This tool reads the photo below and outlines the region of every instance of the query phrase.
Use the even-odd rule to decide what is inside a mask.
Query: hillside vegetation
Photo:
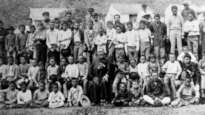
[[[106,13],[111,3],[117,3],[115,2],[122,3],[145,3],[147,4],[157,12],[163,14],[164,11],[167,6],[171,3],[181,3],[184,1],[182,0],[0,0],[0,19],[2,20],[8,25],[14,24],[15,25],[22,23],[24,23],[25,17],[26,19],[29,15],[29,7],[39,8],[42,7],[47,7],[45,8],[54,7],[56,8],[61,7],[73,8],[84,9],[90,7],[94,7],[97,11],[102,13]],[[205,0],[192,0],[192,3],[194,3],[198,5],[201,5],[205,3]]]

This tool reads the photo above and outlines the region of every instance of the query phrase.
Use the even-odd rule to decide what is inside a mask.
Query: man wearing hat
[[[46,42],[49,52],[53,52],[58,51],[58,46],[59,42],[58,44],[59,40],[59,32],[56,28],[55,30],[55,22],[53,19],[50,23],[50,28],[51,29],[47,30],[46,35]],[[55,56],[53,57],[57,57],[59,56]],[[58,54],[60,53],[55,53]]]
[[[43,22],[44,26],[48,29],[49,28],[50,18],[50,13],[46,11],[47,12],[43,12],[42,14],[43,18]]]
[[[115,30],[117,26],[120,26],[122,30],[123,34],[126,30],[126,29],[124,25],[124,23],[123,25],[120,21],[120,16],[121,15],[118,14],[114,15],[114,23],[113,21]]]
[[[97,31],[98,31],[102,28],[105,28],[103,27],[104,25],[99,19],[99,14],[97,13],[95,13],[93,19],[93,29]]]
[[[191,2],[189,1],[185,1],[183,2],[184,8],[182,11],[182,14],[181,14],[184,20],[185,23],[189,18],[188,16],[190,12],[196,20],[197,16],[196,18],[196,12],[192,9],[190,7]]]
[[[37,31],[35,32],[34,39],[34,44],[35,48],[34,53],[34,58],[38,59],[37,60],[37,62],[43,62],[44,65],[46,61],[47,52],[46,37],[46,32],[47,32],[42,22],[39,22],[37,25]]]
[[[149,18],[149,22],[153,17],[153,12],[149,9],[148,8],[147,4],[142,4],[141,8],[142,8],[138,15],[140,21],[141,20],[144,18],[148,17]]]
[[[95,11],[94,12],[94,8],[88,8],[88,12],[87,10],[88,14],[86,16],[86,23],[90,20],[94,21],[93,20],[93,15]]]

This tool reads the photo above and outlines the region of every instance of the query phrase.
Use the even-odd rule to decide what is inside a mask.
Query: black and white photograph
[[[0,115],[205,115],[205,0],[0,0]]]

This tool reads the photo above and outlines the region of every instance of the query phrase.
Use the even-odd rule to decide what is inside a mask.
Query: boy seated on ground
[[[23,108],[30,107],[32,100],[32,96],[31,89],[30,91],[27,87],[27,84],[24,82],[22,82],[21,85],[21,89],[17,94],[17,103],[16,107],[19,108]]]
[[[132,96],[132,100],[131,105],[135,105],[133,106],[138,105],[139,105],[141,100],[142,92],[142,83],[140,79],[140,75],[139,77],[138,73],[133,72],[131,73],[130,74],[130,80],[129,78],[130,82],[129,81],[130,87],[129,85],[130,89],[130,92]]]
[[[44,82],[40,82],[39,85],[39,89],[35,91],[33,97],[33,101],[32,106],[35,107],[40,107],[38,108],[43,107],[47,107],[48,105],[48,99],[49,93],[45,86],[45,83]]]
[[[64,106],[64,102],[65,100],[64,96],[59,89],[59,87],[57,83],[55,83],[54,82],[52,91],[49,95],[48,101],[49,103],[49,108],[56,108],[63,107]]]
[[[16,88],[15,82],[10,82],[9,84],[9,88],[4,90],[0,90],[0,95],[2,96],[1,100],[2,98],[2,102],[0,102],[0,105],[3,105],[0,107],[5,108],[3,107],[7,108],[11,108],[15,107],[17,100],[17,96],[18,90]]]
[[[200,96],[199,91],[195,89],[194,84],[192,82],[191,77],[187,77],[184,83],[185,84],[182,84],[177,93],[177,99],[172,102],[171,104],[172,106],[176,106],[181,107],[179,106],[184,106],[192,104],[199,103],[199,100]]]
[[[128,106],[131,100],[131,95],[129,91],[128,91],[125,83],[120,83],[119,86],[119,90],[117,94],[113,100],[112,103],[116,106]]]
[[[163,82],[160,79],[156,78],[151,80],[150,80],[148,84],[148,89],[147,94],[143,96],[143,100],[150,105],[155,106],[161,106],[169,104],[171,100],[169,95],[166,93]]]
[[[81,86],[77,84],[79,83],[78,82],[77,78],[72,78],[71,83],[72,83],[72,87],[71,87],[69,92],[68,93],[68,101],[67,99],[68,104],[70,107],[73,106],[79,106],[80,105],[80,101],[83,94],[83,90]]]

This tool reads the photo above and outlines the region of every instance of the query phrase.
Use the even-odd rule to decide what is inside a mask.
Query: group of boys
[[[205,97],[205,57],[203,47],[201,53],[198,51],[199,45],[199,40],[204,41],[204,30],[205,20],[200,25],[196,19],[195,13],[185,2],[185,8],[182,12],[183,19],[179,15],[177,6],[171,6],[172,15],[169,17],[167,25],[160,21],[160,14],[154,14],[154,21],[150,21],[151,15],[146,13],[147,6],[143,4],[142,9],[143,15],[138,23],[129,22],[125,24],[120,22],[120,15],[114,15],[114,21],[108,21],[105,25],[93,8],[88,8],[88,13],[85,17],[85,22],[81,23],[71,20],[72,12],[67,12],[63,21],[57,18],[51,21],[48,11],[43,13],[44,21],[39,21],[34,26],[32,20],[28,18],[28,24],[19,26],[16,30],[12,27],[4,30],[2,21],[0,21],[0,54],[2,57],[0,59],[0,104],[1,108],[41,107],[57,108],[62,107],[100,105],[107,105],[112,104],[116,106],[142,106],[146,105],[155,106],[163,106],[167,105],[176,106],[182,106],[197,103],[199,103],[200,99]],[[3,56],[7,58],[7,62],[5,65]],[[198,62],[200,58],[200,53],[203,58]],[[182,41],[188,45],[183,46]],[[176,52],[176,41],[178,50]],[[85,23],[86,27],[82,27]]]

